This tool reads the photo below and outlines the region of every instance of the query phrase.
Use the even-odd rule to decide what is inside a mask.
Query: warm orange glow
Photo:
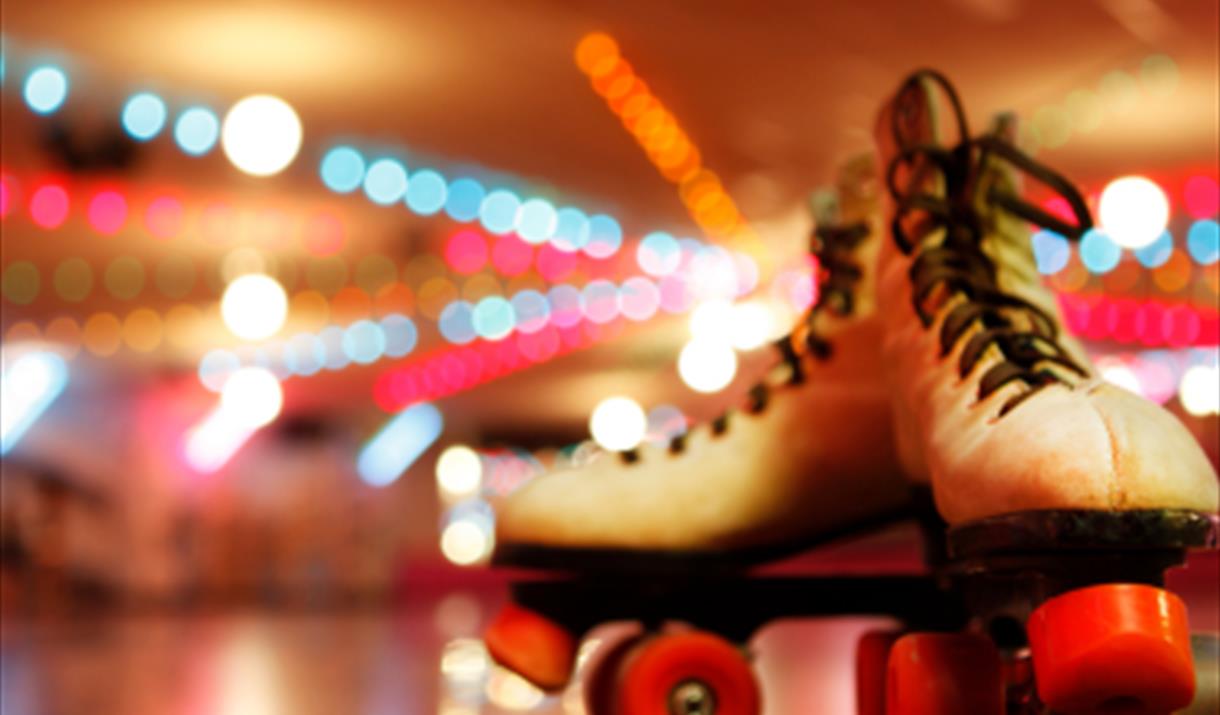
[[[593,32],[584,36],[577,46],[575,53],[575,60],[581,71],[590,74],[598,63],[607,58],[616,59],[620,53],[617,44],[610,36],[600,32]]]
[[[683,203],[694,221],[711,240],[733,243],[734,248],[745,251],[761,263],[765,262],[766,252],[762,242],[746,223],[735,203],[722,188],[719,178],[702,164],[701,153],[673,115],[648,89],[647,85],[636,76],[631,66],[621,55],[617,43],[604,32],[585,35],[578,44],[575,53],[576,64],[590,79],[594,88],[641,146],[649,160],[666,180],[678,186]]]

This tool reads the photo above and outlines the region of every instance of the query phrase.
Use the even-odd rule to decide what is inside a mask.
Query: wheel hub
[[[677,685],[671,692],[669,700],[669,712],[673,715],[713,715],[717,712],[715,693],[704,683],[697,680],[688,680]]]

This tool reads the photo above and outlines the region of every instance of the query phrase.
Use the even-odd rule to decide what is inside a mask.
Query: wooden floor
[[[502,586],[443,590],[414,597],[394,608],[305,611],[270,610],[128,615],[102,618],[6,619],[0,629],[0,712],[9,715],[474,715],[527,712],[549,715],[578,715],[584,712],[577,688],[562,696],[545,697],[512,675],[491,665],[477,637],[504,597]],[[858,634],[885,621],[856,618],[779,622],[760,633],[753,644],[770,715],[854,713],[853,652]],[[1172,578],[1171,585],[1189,600],[1195,628],[1215,631],[1220,624],[1216,594],[1216,554],[1205,554]],[[614,626],[593,633],[603,643],[614,638]]]

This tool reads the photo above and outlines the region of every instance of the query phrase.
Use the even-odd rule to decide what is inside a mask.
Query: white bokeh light
[[[733,347],[739,350],[753,350],[778,337],[775,333],[776,329],[776,312],[768,304],[755,300],[734,304],[730,318],[730,336]]]
[[[259,367],[243,367],[232,373],[225,382],[221,395],[221,413],[229,420],[246,428],[255,429],[270,423],[279,415],[283,405],[283,392],[279,381],[269,370]]]
[[[1187,369],[1183,375],[1179,384],[1179,398],[1185,410],[1194,416],[1203,416],[1220,413],[1220,368],[1203,365],[1194,365]]]
[[[461,445],[454,445],[445,449],[438,459],[435,470],[437,484],[445,496],[452,498],[462,498],[472,496],[481,488],[483,467],[481,457],[471,448]]]
[[[225,289],[221,302],[221,312],[225,325],[237,336],[247,340],[259,340],[272,336],[282,328],[287,317],[288,301],[284,289],[275,279],[263,274],[247,274],[234,279]]]
[[[302,125],[295,111],[285,101],[270,95],[253,95],[240,100],[229,111],[224,119],[221,139],[224,152],[231,162],[243,172],[257,176],[268,176],[279,172],[289,165],[298,153],[302,140]]]
[[[641,406],[632,399],[624,397],[611,397],[600,402],[593,411],[590,420],[590,430],[595,441],[606,450],[621,451],[635,448],[643,439],[647,430],[647,417]]]
[[[1101,227],[1113,241],[1124,248],[1137,249],[1150,245],[1164,232],[1168,223],[1170,210],[1168,200],[1164,192],[1155,182],[1140,176],[1129,176],[1113,180],[1104,189],[1100,198],[1098,214]]]
[[[705,393],[717,392],[731,383],[737,372],[737,357],[731,346],[714,340],[694,339],[685,346],[679,355],[678,369],[681,379],[693,390]]]
[[[1125,365],[1117,364],[1104,366],[1100,368],[1101,376],[1108,382],[1125,389],[1137,395],[1144,396],[1144,391],[1141,383],[1135,372]]]
[[[455,564],[464,566],[478,563],[489,555],[494,544],[494,539],[483,525],[472,519],[457,519],[448,524],[444,529],[441,536],[441,550],[446,559]]]
[[[691,314],[689,322],[690,333],[693,339],[729,344],[732,342],[732,332],[734,313],[734,305],[727,300],[719,299],[702,302]]]

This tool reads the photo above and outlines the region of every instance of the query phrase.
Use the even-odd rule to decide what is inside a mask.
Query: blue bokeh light
[[[411,174],[408,183],[406,194],[406,203],[409,209],[415,213],[424,216],[430,216],[438,212],[446,204],[448,189],[445,179],[438,173],[432,170],[426,169]]]
[[[443,429],[443,417],[436,407],[428,403],[421,403],[410,407],[394,417],[362,448],[357,460],[357,471],[363,481],[371,486],[384,487],[396,481],[439,437]]]
[[[1059,234],[1045,230],[1035,232],[1031,238],[1032,247],[1038,271],[1044,275],[1050,275],[1058,273],[1066,267],[1071,257],[1071,248],[1067,240]]]
[[[534,198],[526,201],[521,205],[516,218],[516,229],[519,236],[527,242],[535,245],[545,242],[553,236],[557,226],[557,213],[553,205],[544,199]]]
[[[510,301],[516,318],[517,328],[520,332],[528,334],[534,333],[545,327],[550,317],[550,308],[546,298],[542,293],[532,289],[525,289],[515,294]]]
[[[33,69],[27,77],[23,90],[23,96],[28,106],[35,112],[41,114],[51,114],[60,108],[66,100],[69,90],[69,82],[66,74],[61,68],[49,64],[39,66]]]
[[[1092,229],[1085,234],[1081,242],[1079,250],[1082,263],[1093,274],[1104,274],[1109,272],[1117,266],[1121,259],[1122,251],[1121,247],[1100,230]]]
[[[583,320],[581,291],[573,286],[566,284],[561,284],[552,287],[548,292],[547,297],[550,308],[551,321],[556,327],[563,328],[574,326]]]
[[[650,275],[658,277],[670,274],[678,268],[681,261],[681,247],[677,240],[669,233],[658,231],[649,234],[642,239],[637,248],[637,262],[641,269]]]
[[[381,158],[370,164],[364,178],[363,185],[365,193],[371,201],[380,205],[388,206],[402,199],[407,190],[407,174],[405,166],[400,162],[391,158]]]
[[[479,300],[474,309],[472,319],[473,326],[477,334],[484,339],[493,341],[502,339],[508,336],[513,331],[516,321],[514,310],[509,301],[499,296],[489,296]]]
[[[1170,258],[1174,250],[1174,244],[1172,236],[1168,231],[1164,231],[1158,238],[1148,245],[1133,251],[1138,262],[1146,268],[1154,269],[1166,263]]]
[[[347,146],[336,146],[327,152],[320,165],[320,173],[323,183],[331,190],[338,193],[349,193],[360,187],[364,180],[366,168],[364,159],[354,148]]]
[[[329,370],[341,370],[351,363],[344,349],[344,342],[346,331],[340,326],[328,326],[321,331],[318,336],[325,347],[325,367]]]
[[[385,334],[380,325],[366,319],[355,322],[344,332],[343,349],[348,358],[353,362],[364,365],[371,364],[380,358],[384,353],[386,342]]]
[[[468,302],[459,300],[451,303],[442,310],[438,320],[438,327],[443,337],[450,342],[459,345],[466,344],[474,340],[477,336],[473,323],[473,308]]]
[[[619,311],[618,296],[618,290],[614,283],[607,280],[594,280],[586,285],[581,292],[581,305],[584,316],[592,322],[599,324],[607,323],[617,317]]]
[[[387,357],[394,358],[402,357],[410,353],[416,347],[418,340],[418,332],[413,320],[401,314],[392,314],[382,319],[380,323],[385,335],[385,347],[384,352]]]
[[[147,141],[158,135],[164,127],[168,116],[168,112],[164,101],[155,94],[148,92],[143,92],[134,95],[127,100],[122,111],[121,120],[124,130],[134,139],[141,141]]]
[[[174,127],[174,139],[181,149],[186,153],[193,156],[200,156],[205,154],[213,148],[219,137],[220,123],[216,114],[206,107],[196,106],[184,110],[179,116]]]
[[[457,222],[470,222],[479,216],[481,206],[484,200],[486,192],[482,185],[473,179],[467,178],[460,178],[449,184],[445,207],[445,213]]]
[[[516,226],[517,217],[521,204],[520,199],[509,190],[499,189],[488,194],[483,200],[479,210],[479,219],[484,228],[491,233],[501,235],[508,233]]]
[[[1220,225],[1215,220],[1207,219],[1201,219],[1193,223],[1189,230],[1187,240],[1187,247],[1193,259],[1201,265],[1210,265],[1220,260]]]
[[[570,207],[563,207],[556,212],[556,225],[551,242],[557,249],[567,252],[573,252],[581,249],[588,243],[590,230],[588,217],[578,209]]]
[[[227,350],[219,349],[213,349],[205,354],[200,361],[198,368],[198,378],[205,388],[214,392],[219,392],[230,374],[241,367],[241,362],[237,355]]]
[[[305,332],[294,336],[286,342],[284,349],[284,361],[290,371],[296,375],[307,376],[315,374],[324,367],[326,359],[326,347],[319,337]]]
[[[608,215],[595,215],[589,219],[589,239],[583,249],[586,254],[594,258],[607,258],[618,251],[622,243],[622,230],[617,221]]]

